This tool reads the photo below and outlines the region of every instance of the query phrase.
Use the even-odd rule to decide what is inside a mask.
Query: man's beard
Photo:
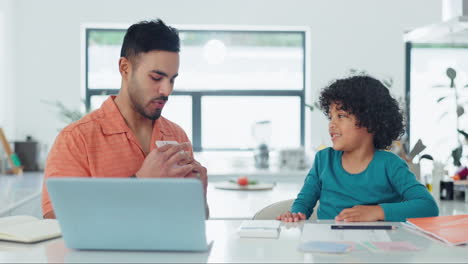
[[[142,104],[138,101],[138,96],[130,92],[129,95],[130,100],[132,104],[134,110],[135,110],[141,115],[144,117],[153,121],[157,120],[161,115],[162,109],[156,109],[152,112],[147,112]],[[167,101],[169,97],[165,96],[161,96],[156,98],[152,98],[151,101],[158,100],[162,100]],[[137,90],[139,89],[134,89]]]
[[[145,111],[145,108],[139,103],[131,96],[130,96],[134,109],[140,114],[144,117],[149,119],[153,121],[157,120],[161,115],[162,109],[156,109],[152,112]],[[163,100],[167,101],[169,97],[163,96],[160,97],[151,99],[153,100]]]
[[[157,120],[161,115],[161,109],[156,109],[154,112],[150,113],[146,113],[144,109],[141,105],[137,104],[134,105],[136,111],[144,117],[149,119],[153,121]]]

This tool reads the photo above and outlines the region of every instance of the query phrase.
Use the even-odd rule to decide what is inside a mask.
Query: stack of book
[[[430,236],[438,239],[450,245],[460,245],[468,243],[468,215],[453,215],[451,216],[428,217],[422,218],[408,218],[405,226],[421,231],[426,234]]]

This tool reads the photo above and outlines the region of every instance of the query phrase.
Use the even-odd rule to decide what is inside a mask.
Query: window
[[[408,127],[410,142],[413,146],[419,138],[428,147],[424,152],[432,155],[435,160],[445,162],[449,160],[452,150],[464,142],[464,137],[457,132],[457,128],[464,131],[468,131],[468,115],[463,112],[468,111],[468,91],[467,87],[468,81],[468,45],[428,44],[407,43],[407,50],[407,72],[407,97],[409,117]],[[454,83],[457,90],[458,111],[455,101],[455,89],[450,87],[451,81],[447,73],[447,68],[453,68],[456,72]]]
[[[176,81],[174,91],[163,111],[163,116],[183,127],[191,139],[195,151],[210,150],[247,150],[255,148],[257,144],[252,134],[254,124],[265,121],[271,123],[271,134],[268,141],[271,148],[304,147],[305,129],[305,31],[241,30],[185,30],[179,28],[181,44],[179,76]],[[97,109],[109,94],[117,94],[120,87],[120,74],[118,70],[118,61],[125,29],[86,28],[85,74],[86,80],[86,108]]]

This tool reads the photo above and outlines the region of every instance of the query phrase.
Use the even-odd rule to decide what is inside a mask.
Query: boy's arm
[[[291,208],[291,213],[301,213],[305,214],[307,219],[310,217],[317,202],[320,196],[321,184],[319,178],[319,174],[320,160],[318,152],[315,157],[313,166],[306,177],[304,184],[302,188],[294,202]]]
[[[425,217],[438,216],[439,210],[437,205],[431,194],[428,191],[421,183],[417,181],[413,173],[409,169],[405,162],[400,165],[395,167],[396,168],[390,172],[389,178],[394,190],[404,197],[404,201],[399,203],[386,203],[380,204],[385,214],[385,221],[406,221],[406,218],[412,218]]]

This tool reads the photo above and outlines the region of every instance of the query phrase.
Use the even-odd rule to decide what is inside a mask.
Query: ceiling
[[[443,44],[457,46],[468,46],[468,0],[450,0],[446,1],[442,0],[442,21],[440,22],[414,29],[405,34],[404,37],[405,42],[409,42],[423,44]]]

